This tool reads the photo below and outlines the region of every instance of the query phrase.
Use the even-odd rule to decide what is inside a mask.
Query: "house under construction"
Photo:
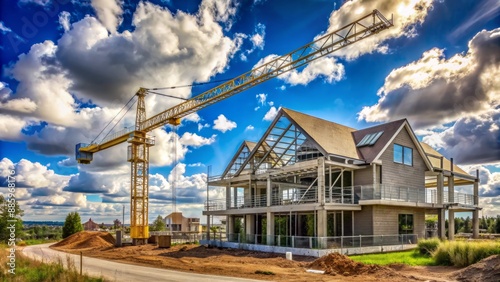
[[[449,217],[449,230],[454,230],[454,213],[459,212],[473,212],[473,236],[477,238],[479,229],[478,212],[478,195],[479,177],[470,175],[426,144],[419,142],[408,121],[403,119],[360,130],[355,129],[291,110],[282,108],[265,133],[258,142],[243,141],[236,153],[221,176],[210,179],[209,186],[226,187],[226,199],[210,199],[206,202],[204,215],[227,216],[227,240],[241,244],[278,246],[282,247],[328,249],[348,244],[366,246],[399,244],[401,241],[415,243],[417,239],[425,237],[425,215],[438,214],[438,236],[445,237],[445,210]],[[468,186],[470,194],[455,192],[456,186]],[[448,238],[453,240],[454,232],[449,232]],[[235,226],[242,226],[235,231]]]

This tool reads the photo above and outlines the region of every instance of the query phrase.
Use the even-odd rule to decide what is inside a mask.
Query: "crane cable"
[[[135,97],[135,93],[129,100],[120,110],[100,132],[92,141],[91,143],[92,145],[95,141],[103,132],[113,121],[123,110],[134,98]],[[116,123],[111,130],[102,138],[104,139],[112,130],[116,125]],[[131,106],[130,106],[125,113],[125,114],[130,110]],[[124,117],[122,116],[123,117],[119,119],[117,123]],[[132,105],[133,105],[136,103],[134,102]]]

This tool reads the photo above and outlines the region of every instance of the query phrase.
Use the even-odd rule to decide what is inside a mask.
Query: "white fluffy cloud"
[[[384,53],[388,52],[388,47],[384,42],[389,39],[393,38],[408,37],[413,37],[417,36],[417,26],[423,23],[428,13],[432,8],[434,0],[401,0],[397,1],[389,0],[374,1],[368,0],[352,0],[344,3],[339,9],[332,12],[329,21],[330,23],[327,32],[332,32],[369,13],[376,9],[380,11],[384,16],[389,17],[394,14],[394,27],[362,40],[362,44],[355,44],[339,50],[335,54],[335,56],[341,56],[349,60],[354,59],[362,55],[375,52]]]
[[[64,31],[67,32],[70,28],[71,23],[70,20],[71,15],[70,13],[66,11],[62,11],[59,15],[59,22]]]
[[[457,54],[447,59],[444,54],[444,50],[434,48],[424,53],[421,59],[394,70],[387,76],[384,85],[379,90],[378,94],[380,98],[376,104],[362,109],[359,114],[359,118],[372,122],[386,121],[403,118],[408,118],[419,134],[424,135],[423,140],[442,152],[448,157],[454,157],[458,163],[469,164],[493,163],[500,161],[500,148],[498,136],[500,136],[500,86],[497,82],[500,72],[500,28],[489,31],[484,30],[478,33],[470,40],[467,54]]]
[[[378,93],[380,98],[377,104],[363,108],[358,117],[367,121],[384,121],[407,117],[416,128],[422,128],[436,126],[454,121],[458,118],[465,116],[473,116],[488,112],[500,104],[500,87],[496,81],[500,74],[500,28],[489,31],[484,30],[475,35],[469,43],[469,51],[465,54],[457,54],[446,60],[443,49],[434,48],[422,54],[422,58],[403,67],[393,70],[386,78],[383,86]]]
[[[221,113],[215,121],[214,119],[214,124],[213,129],[218,130],[224,133],[227,131],[231,131],[233,129],[237,127],[237,126],[236,122],[229,120],[222,114]]]
[[[119,0],[91,0],[91,5],[95,11],[97,15],[97,17],[106,28],[109,32],[115,33],[118,27],[121,23],[123,19],[122,15],[123,13],[123,1]]]
[[[277,116],[278,112],[281,107],[279,108],[275,108],[277,107],[272,106],[266,113],[263,118],[263,120],[267,121],[271,121]]]

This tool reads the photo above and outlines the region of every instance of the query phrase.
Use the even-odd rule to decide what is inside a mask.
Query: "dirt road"
[[[211,275],[206,275],[194,273],[174,271],[173,270],[161,269],[115,262],[88,257],[83,257],[83,272],[87,273],[92,276],[99,277],[103,277],[112,281],[182,281],[228,281],[247,282],[260,281],[258,280],[248,279]],[[49,248],[50,244],[44,244],[25,247],[22,252],[29,257],[40,260],[58,261],[60,258],[65,264],[68,256],[73,261],[75,266],[79,269],[80,261],[80,256],[74,254],[70,254],[54,250]]]

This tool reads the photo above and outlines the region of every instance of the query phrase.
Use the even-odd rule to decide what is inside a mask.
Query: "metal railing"
[[[273,246],[297,248],[316,249],[336,249],[355,248],[380,246],[403,245],[412,245],[417,243],[418,239],[418,235],[414,234],[384,235],[368,235],[346,236],[324,237],[300,236],[268,235],[256,234],[233,233],[235,234],[228,234],[224,241],[243,244],[269,245]],[[203,234],[202,239],[206,241],[206,234]]]
[[[382,200],[404,202],[438,204],[437,192],[435,189],[406,187],[382,184],[376,185],[367,185],[344,187],[334,187],[326,188],[325,195],[325,203],[350,204],[359,204],[359,201],[374,200]],[[290,188],[282,190],[278,193],[273,193],[271,197],[271,206],[301,204],[318,202],[318,188],[316,186],[307,188]],[[263,207],[267,206],[267,194],[251,197],[238,196],[235,200],[232,196],[230,201],[222,200],[211,200],[205,203],[205,210],[219,210],[232,209]],[[448,194],[445,190],[443,197],[443,203],[456,203],[469,206],[474,206],[475,195],[470,194],[455,192],[453,199],[449,200]]]

